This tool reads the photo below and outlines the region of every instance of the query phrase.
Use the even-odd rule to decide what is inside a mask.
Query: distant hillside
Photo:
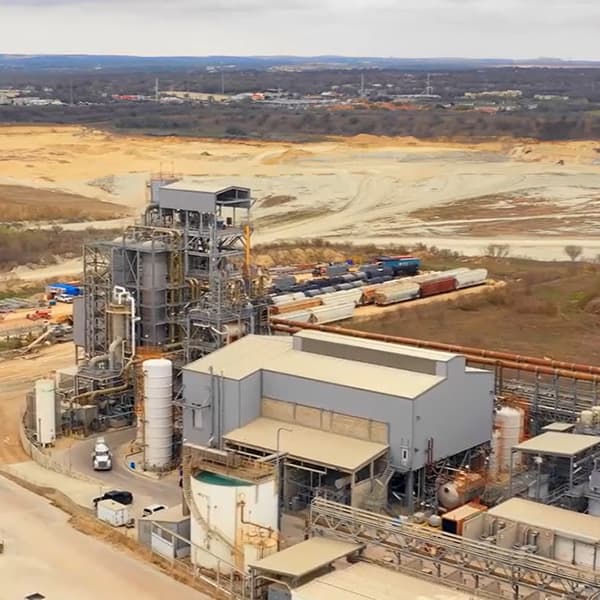
[[[234,70],[261,70],[287,67],[301,69],[326,69],[330,68],[363,69],[373,68],[377,69],[456,70],[510,66],[540,66],[569,68],[600,67],[600,62],[590,61],[568,61],[552,58],[541,58],[530,60],[443,58],[393,58],[371,57],[318,56],[310,57],[286,56],[217,56],[195,57],[186,56],[176,57],[144,57],[120,55],[32,55],[0,54],[0,70],[21,71],[19,72],[64,70],[79,71],[97,71],[101,70],[120,71],[179,70],[206,68],[224,68]]]

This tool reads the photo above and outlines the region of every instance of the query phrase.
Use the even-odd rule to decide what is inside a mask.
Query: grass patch
[[[48,229],[16,229],[0,225],[0,270],[9,270],[17,266],[29,264],[39,266],[55,264],[61,258],[75,258],[82,255],[84,243],[97,240],[110,239],[122,231],[120,229],[108,230],[100,230],[89,228],[84,231],[73,231],[63,230],[58,226]]]

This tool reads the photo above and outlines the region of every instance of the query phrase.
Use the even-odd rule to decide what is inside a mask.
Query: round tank
[[[438,489],[438,498],[440,505],[446,509],[451,510],[463,505],[481,495],[485,488],[485,480],[479,473],[470,473],[466,472],[460,474],[452,481],[442,484]]]
[[[40,379],[35,382],[35,421],[36,435],[38,443],[45,446],[54,443],[56,438],[56,412],[55,389],[55,382],[51,379]]]
[[[491,451],[489,459],[488,468],[488,474],[491,479],[495,479],[498,477],[499,469],[499,455],[501,451],[501,433],[499,429],[494,429],[492,436],[491,443]]]
[[[150,359],[143,362],[142,368],[144,376],[144,409],[145,465],[145,469],[161,469],[169,466],[172,456],[172,439],[173,427],[172,404],[172,362],[166,359]]]
[[[500,470],[505,472],[510,469],[511,457],[511,449],[515,446],[519,444],[522,435],[523,419],[523,410],[507,406],[503,406],[496,412],[495,419],[495,426],[500,432],[500,448],[498,464]],[[520,455],[516,454],[513,460],[513,465],[520,465]]]
[[[582,412],[581,410],[580,418],[581,422],[584,427],[589,428],[593,427],[594,421],[594,414],[592,410],[583,410]]]
[[[437,528],[441,527],[442,521],[441,517],[438,515],[434,514],[429,517],[428,522],[431,527],[433,527]]]
[[[191,499],[195,506],[191,508],[191,530],[192,552],[191,559],[194,564],[209,569],[219,568],[221,572],[226,574],[231,571],[232,566],[245,570],[248,562],[275,552],[277,548],[278,500],[274,478],[264,479],[259,483],[253,483],[236,479],[228,476],[205,472],[201,472],[191,478]]]

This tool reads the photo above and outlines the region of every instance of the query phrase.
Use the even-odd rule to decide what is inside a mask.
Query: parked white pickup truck
[[[98,471],[102,470],[104,471],[112,469],[112,455],[110,450],[103,437],[98,437],[95,443],[94,451],[92,453],[93,468]]]

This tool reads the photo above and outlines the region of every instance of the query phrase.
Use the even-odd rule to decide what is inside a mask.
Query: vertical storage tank
[[[172,458],[172,440],[173,426],[172,403],[172,364],[170,360],[164,359],[148,359],[142,364],[144,379],[144,406],[145,468],[150,470],[155,469],[161,469],[169,466]]]
[[[51,379],[41,379],[36,381],[35,386],[35,418],[36,436],[38,443],[45,446],[54,443],[56,438],[56,412],[55,389],[55,382]]]
[[[496,412],[495,419],[495,426],[500,430],[500,447],[499,460],[498,464],[500,471],[506,472],[510,470],[511,452],[512,448],[520,443],[523,431],[523,412],[521,409],[508,406],[503,406]],[[520,454],[516,454],[513,463],[516,466],[520,464]]]
[[[248,562],[262,558],[277,551],[278,526],[278,502],[275,479],[271,477],[255,483],[241,480],[225,475],[202,471],[191,478],[191,500],[194,504],[191,508],[191,520],[192,562],[201,567],[209,569],[218,569],[225,574],[231,571],[231,565],[245,571]]]

